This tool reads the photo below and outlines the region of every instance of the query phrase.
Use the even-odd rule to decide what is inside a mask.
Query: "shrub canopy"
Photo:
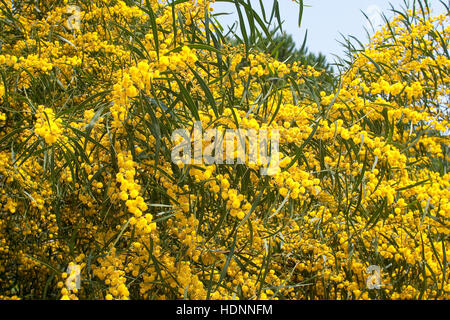
[[[277,1],[259,17],[247,1],[235,0],[243,28],[237,44],[230,45],[214,17],[210,1],[133,1],[79,0],[69,11],[67,1],[0,1],[0,24],[0,298],[32,299],[448,299],[450,295],[448,261],[450,200],[448,162],[449,52],[450,28],[447,15],[433,16],[426,0],[415,1],[377,32],[365,48],[351,51],[333,88],[320,82],[323,71],[299,62],[285,63],[275,60],[273,53],[258,50],[258,43],[279,20]],[[280,168],[271,175],[261,175],[262,164],[199,164],[177,165],[171,161],[172,132],[183,127],[193,131],[194,121],[201,121],[203,128],[280,130]],[[80,269],[80,290],[72,285]]]

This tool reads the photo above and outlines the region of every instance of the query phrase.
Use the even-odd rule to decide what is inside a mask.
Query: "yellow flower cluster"
[[[351,60],[333,84],[322,79],[325,71],[302,62],[284,63],[252,43],[257,33],[229,44],[211,18],[206,21],[213,1],[78,1],[82,18],[80,30],[67,30],[67,6],[43,0],[39,20],[32,6],[23,6],[0,11],[0,19],[21,22],[7,25],[2,29],[0,104],[0,299],[34,298],[41,299],[442,299],[450,298],[449,237],[450,202],[449,133],[450,60],[446,52],[450,41],[449,17],[410,9],[392,19],[391,23],[377,32],[363,51],[351,52]],[[191,151],[205,151],[230,129],[266,130],[268,140],[276,130],[279,135],[279,166],[262,176],[266,158],[260,155],[255,163],[248,163],[251,140],[245,137],[243,160],[236,150],[231,156],[235,163],[172,163],[173,131],[184,127],[193,137],[199,122],[202,130],[216,129],[217,136],[190,142]],[[238,141],[225,136],[222,146],[238,145]]]
[[[40,104],[36,113],[37,120],[36,121],[34,131],[37,135],[43,138],[47,144],[52,144],[58,141],[58,139],[61,135],[63,130],[60,119],[55,119],[55,114],[51,108],[46,108]]]

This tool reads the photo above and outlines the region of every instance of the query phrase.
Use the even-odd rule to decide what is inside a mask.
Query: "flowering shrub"
[[[66,0],[39,1],[39,8],[27,1],[4,0],[0,6],[0,103],[0,299],[448,299],[450,295],[448,260],[450,200],[448,164],[450,72],[448,15],[434,16],[424,0],[415,1],[413,7],[399,14],[375,35],[364,49],[351,51],[334,88],[321,82],[323,71],[297,62],[286,64],[254,46],[263,35],[271,38],[265,20],[275,23],[276,17],[259,17],[247,1],[232,1],[251,26],[250,34],[244,31],[238,45],[230,45],[214,18],[210,0],[167,1],[75,1],[79,9],[80,29],[66,23],[72,13]],[[171,161],[172,133],[179,128],[194,130],[194,122],[201,121],[203,129],[272,129],[280,131],[279,168],[270,175],[261,175],[262,164],[176,164]],[[370,266],[379,266],[379,279],[370,273]]]

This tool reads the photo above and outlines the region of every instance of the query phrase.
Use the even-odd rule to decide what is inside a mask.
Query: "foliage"
[[[259,50],[256,41],[263,34],[270,39],[270,23],[280,20],[277,0],[273,2],[271,18],[257,15],[248,1],[234,0],[241,20],[247,20],[250,30],[243,30],[239,45],[230,45],[210,14],[211,1],[139,1],[79,0],[81,30],[71,29],[66,22],[74,12],[67,13],[67,1],[43,0],[38,2],[2,0],[0,6],[0,75],[0,294],[2,299],[448,299],[450,295],[448,261],[450,200],[448,164],[449,33],[448,15],[433,17],[425,0],[414,1],[409,9],[402,11],[373,37],[367,48],[352,51],[346,69],[331,92],[321,91],[318,79],[323,73],[299,62],[284,63]],[[267,176],[260,174],[261,164],[176,164],[171,161],[172,133],[179,128],[193,129],[195,120],[201,120],[204,128],[278,129],[280,138],[280,169]],[[366,283],[377,279],[365,272],[371,264],[381,267],[381,289],[370,289]],[[81,289],[74,288],[71,282],[75,275],[66,273],[68,267],[80,266]]]
[[[332,91],[336,84],[336,77],[332,65],[327,62],[326,57],[322,53],[316,54],[307,51],[309,50],[306,46],[307,40],[307,33],[302,46],[298,49],[291,35],[284,32],[280,34],[272,30],[270,38],[264,37],[260,39],[256,45],[258,49],[273,56],[279,61],[289,64],[296,62],[314,67],[314,69],[322,73],[316,80],[319,89],[327,92]]]

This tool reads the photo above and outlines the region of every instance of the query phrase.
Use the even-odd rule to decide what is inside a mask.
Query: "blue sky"
[[[334,61],[333,53],[343,57],[343,47],[337,42],[342,40],[340,33],[344,35],[353,35],[365,44],[367,41],[367,36],[364,28],[368,23],[361,10],[365,12],[367,16],[371,17],[375,23],[379,21],[379,12],[383,12],[389,17],[393,16],[389,10],[391,3],[396,9],[403,7],[403,0],[393,0],[389,1],[379,0],[304,0],[305,5],[302,23],[301,29],[298,26],[298,4],[290,0],[279,0],[281,17],[284,21],[284,30],[291,34],[299,47],[304,39],[306,29],[308,29],[308,38],[307,45],[310,51],[316,53],[320,52],[326,55],[330,62]],[[213,6],[216,12],[229,12],[234,14],[218,17],[219,22],[224,26],[231,25],[238,20],[234,4],[222,2],[216,2]],[[444,12],[443,7],[438,0],[431,0],[430,3],[435,6],[435,13],[440,14]],[[267,10],[271,10],[273,1],[269,0],[262,0]],[[255,9],[259,7],[259,0],[251,0],[252,5]]]

